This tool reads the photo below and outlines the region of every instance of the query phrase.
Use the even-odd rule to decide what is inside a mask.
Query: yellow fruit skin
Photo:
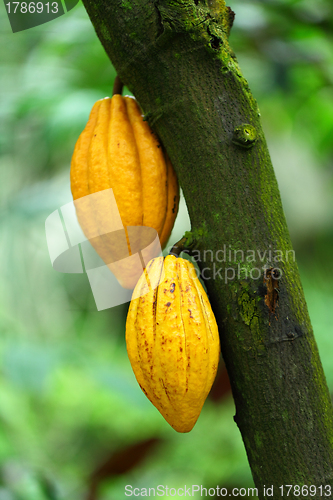
[[[220,344],[217,324],[207,296],[196,274],[194,266],[185,259],[167,256],[163,262],[163,257],[152,259],[135,287],[126,322],[126,341],[128,354],[135,376],[142,390],[171,426],[178,432],[190,432],[198,418],[205,400],[210,390],[216,375],[220,354]],[[161,275],[159,287],[154,288],[149,284],[157,281]]]
[[[111,98],[106,98],[96,102],[92,109],[88,122],[76,143],[71,164],[71,189],[74,200],[112,188],[125,232],[122,238],[127,244],[124,249],[124,242],[119,244],[115,235],[105,234],[113,216],[105,201],[85,202],[83,206],[77,202],[76,207],[78,219],[83,231],[97,252],[112,271],[124,288],[134,288],[142,272],[142,266],[138,266],[135,259],[117,263],[126,257],[135,254],[138,248],[142,249],[151,243],[151,238],[143,234],[129,240],[127,229],[130,226],[143,226],[153,228],[157,232],[162,248],[167,244],[177,213],[179,201],[179,188],[177,178],[171,163],[148,124],[143,120],[138,104],[134,98],[115,95]],[[154,255],[153,250],[145,252],[144,261],[148,262]]]

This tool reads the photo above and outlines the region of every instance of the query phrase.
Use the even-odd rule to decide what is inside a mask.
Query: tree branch
[[[146,118],[159,135],[177,172],[185,196],[192,225],[192,236],[197,242],[197,255],[220,330],[222,351],[229,375],[236,406],[235,420],[242,434],[259,497],[263,498],[263,485],[273,485],[275,489],[284,484],[333,484],[333,422],[332,407],[312,330],[274,174],[260,122],[260,112],[227,41],[234,15],[223,0],[208,2],[204,0],[82,0],[98,35],[121,79],[131,90],[139,101]]]

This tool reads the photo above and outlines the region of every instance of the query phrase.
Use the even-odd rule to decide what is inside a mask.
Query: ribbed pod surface
[[[151,260],[132,294],[138,298],[132,299],[128,313],[126,327],[126,341],[128,354],[136,379],[146,395],[173,428],[179,432],[190,432],[198,418],[205,400],[210,390],[216,375],[220,353],[220,347],[218,329],[208,298],[199,280],[196,276],[194,266],[185,259],[167,256],[164,261],[162,257]],[[161,283],[155,288],[148,285],[161,277]]]
[[[114,194],[123,226],[144,226],[154,228],[159,235],[161,246],[164,247],[169,237],[177,214],[179,201],[179,189],[176,175],[170,161],[147,123],[143,119],[138,104],[134,98],[115,95],[111,98],[107,98],[97,101],[93,107],[87,124],[76,144],[71,164],[71,189],[74,200],[111,188]],[[77,210],[79,222],[88,239],[94,228],[101,236],[108,222],[103,218],[103,208],[99,210]],[[103,237],[91,242],[96,250],[108,264],[123,254],[111,238]],[[114,266],[109,265],[125,288],[133,288],[142,272],[134,275],[131,267],[121,270],[122,276],[117,276]],[[127,236],[128,254],[132,254]]]

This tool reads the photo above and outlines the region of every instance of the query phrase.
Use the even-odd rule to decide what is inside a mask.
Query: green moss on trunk
[[[333,422],[332,407],[311,326],[296,264],[290,253],[292,249],[277,185],[260,122],[259,110],[228,43],[228,35],[232,26],[233,14],[223,1],[169,0],[143,1],[83,0],[103,45],[123,82],[131,89],[141,105],[146,118],[159,135],[177,172],[186,200],[194,234],[198,241],[198,252],[213,251],[214,259],[201,260],[200,267],[205,270],[206,284],[220,330],[222,350],[230,378],[236,406],[236,421],[243,437],[254,479],[262,498],[263,485],[302,484],[333,484]],[[262,275],[256,277],[262,267],[280,268],[282,275],[270,298]],[[238,250],[237,257],[220,261],[224,248],[232,253]],[[247,257],[250,250],[251,259],[241,258],[241,249]],[[275,250],[281,258],[277,263]]]

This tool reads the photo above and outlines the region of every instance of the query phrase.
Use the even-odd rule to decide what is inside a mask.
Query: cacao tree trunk
[[[333,418],[331,402],[313,334],[281,203],[279,192],[260,122],[260,112],[227,41],[233,20],[233,13],[222,0],[82,0],[98,35],[120,77],[138,99],[147,120],[160,137],[176,170],[186,200],[192,227],[188,240],[195,239],[198,259],[220,330],[222,353],[229,373],[236,410],[235,420],[242,435],[259,498],[265,498],[263,486],[274,486],[274,498],[280,498],[280,485],[333,485]],[[325,489],[319,491],[311,498],[323,498]],[[300,498],[292,489],[288,498]]]

